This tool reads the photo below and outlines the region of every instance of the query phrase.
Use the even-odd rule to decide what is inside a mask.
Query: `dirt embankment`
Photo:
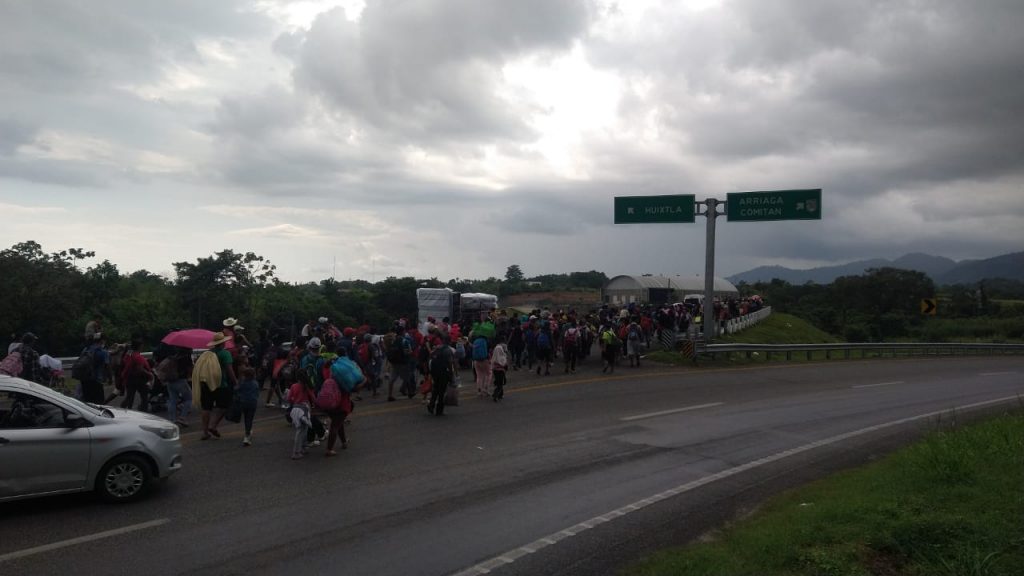
[[[546,307],[556,308],[561,307],[566,308],[570,307],[587,309],[599,307],[601,302],[600,291],[563,291],[529,292],[502,297],[499,302],[501,306],[521,308]]]

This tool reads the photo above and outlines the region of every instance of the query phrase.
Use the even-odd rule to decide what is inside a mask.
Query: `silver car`
[[[168,477],[181,468],[181,444],[178,428],[165,419],[146,413],[87,404],[26,380],[0,375],[0,502],[38,496],[95,490],[107,501],[126,502],[141,497],[155,480]]]

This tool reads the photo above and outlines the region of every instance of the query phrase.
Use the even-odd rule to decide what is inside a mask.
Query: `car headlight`
[[[141,429],[154,434],[166,440],[177,440],[180,436],[180,432],[176,426],[166,427],[151,426],[145,425],[140,425]]]

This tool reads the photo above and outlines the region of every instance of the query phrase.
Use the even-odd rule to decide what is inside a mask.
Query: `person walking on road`
[[[93,340],[82,353],[88,355],[92,363],[92,369],[85,379],[81,381],[82,389],[82,398],[84,402],[100,405],[105,404],[104,382],[110,380],[110,355],[104,348],[104,338],[101,332],[97,332],[92,335]]]
[[[629,324],[626,333],[626,354],[630,363],[630,367],[640,367],[640,358],[643,347],[643,334],[639,325],[634,321]]]
[[[191,351],[180,347],[157,365],[157,375],[167,388],[169,419],[181,428],[188,427],[187,420],[190,414],[192,399],[192,391],[188,384],[188,378],[192,371]]]
[[[354,409],[351,393],[340,386],[331,377],[324,382],[324,387],[333,386],[338,392],[340,399],[337,406],[330,409],[323,409],[330,421],[327,433],[327,448],[324,454],[325,457],[333,457],[339,453],[334,449],[340,439],[341,450],[347,449],[348,443],[345,428],[345,421]]]
[[[471,334],[472,344],[472,354],[477,394],[481,397],[489,396],[491,392],[490,390],[492,374],[488,348],[488,341],[484,336]]]
[[[602,329],[600,341],[604,358],[604,364],[602,372],[614,372],[615,366],[619,353],[620,345],[620,341],[615,332],[614,326],[609,324],[604,326]]]
[[[141,355],[142,342],[141,338],[134,338],[122,361],[121,373],[122,380],[125,384],[125,398],[122,403],[121,408],[133,409],[136,393],[139,395],[139,410],[143,412],[149,412],[149,394],[154,377],[148,361]]]
[[[564,372],[568,374],[575,374],[579,351],[579,331],[575,324],[571,322],[568,324],[562,339],[562,346],[565,368]]]
[[[428,412],[436,416],[442,416],[444,412],[446,392],[456,372],[454,352],[448,342],[447,338],[442,338],[442,343],[433,350],[430,362],[430,371],[432,383],[431,394],[427,408]]]
[[[415,393],[415,380],[411,338],[405,334],[405,329],[397,325],[394,337],[388,345],[386,354],[391,370],[388,380],[388,402],[395,401],[394,392],[394,385],[396,380],[401,379],[403,384],[400,392],[411,398]]]
[[[312,425],[311,414],[312,408],[315,403],[315,392],[311,381],[305,371],[299,371],[296,375],[298,380],[288,389],[287,400],[292,406],[290,416],[295,430],[291,458],[294,460],[303,458],[308,452],[308,440],[307,436],[310,432]]]
[[[202,422],[204,430],[202,440],[221,437],[217,428],[229,408],[233,398],[233,393],[238,383],[236,374],[234,370],[232,354],[225,347],[225,343],[229,341],[230,337],[221,332],[216,334],[208,346],[214,355],[220,372],[220,379],[215,388],[209,385],[201,389]]]
[[[491,366],[493,377],[493,389],[492,398],[495,403],[503,399],[510,356],[507,345],[500,336],[499,341],[492,353]]]
[[[245,447],[251,446],[251,442],[253,423],[258,404],[260,391],[259,387],[259,383],[256,379],[256,371],[252,367],[246,366],[241,370],[241,379],[238,385],[236,397],[240,404],[244,425],[244,434],[242,444]]]

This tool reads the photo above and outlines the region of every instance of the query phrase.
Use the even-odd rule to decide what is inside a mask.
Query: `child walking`
[[[493,381],[494,389],[492,395],[493,402],[497,402],[503,398],[507,372],[509,364],[509,354],[508,347],[503,337],[495,347],[492,354],[491,362],[491,366],[493,374]]]
[[[242,369],[242,378],[238,388],[238,396],[244,421],[244,437],[241,445],[246,447],[251,446],[252,427],[259,399],[260,389],[259,383],[255,377],[256,371],[251,367],[247,366]]]
[[[292,407],[290,414],[293,425],[296,429],[291,458],[294,460],[302,458],[308,453],[306,449],[307,435],[312,425],[311,412],[315,399],[314,389],[305,370],[297,373],[298,380],[288,389],[287,398]]]

